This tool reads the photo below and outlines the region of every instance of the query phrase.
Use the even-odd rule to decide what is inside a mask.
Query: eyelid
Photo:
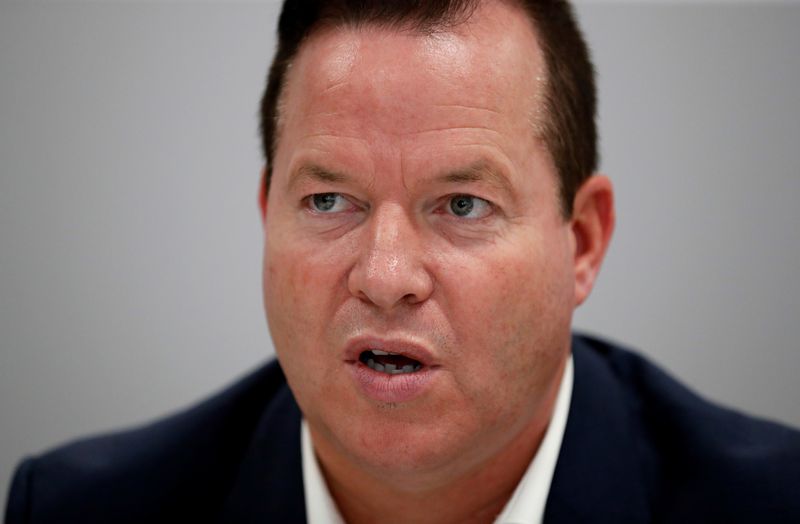
[[[323,191],[309,194],[301,199],[301,202],[304,208],[316,215],[335,215],[350,212],[357,210],[363,209],[363,206],[358,203],[354,198],[341,192],[329,191]],[[313,198],[321,195],[333,195],[337,196],[343,200],[348,204],[348,209],[337,211],[322,211],[313,208]]]
[[[441,203],[436,209],[442,209],[444,214],[453,219],[470,222],[477,222],[489,218],[497,212],[497,207],[491,200],[468,193],[452,193],[442,198]],[[481,216],[471,218],[455,214],[449,206],[453,200],[459,197],[466,197],[483,202],[487,208],[487,212]]]

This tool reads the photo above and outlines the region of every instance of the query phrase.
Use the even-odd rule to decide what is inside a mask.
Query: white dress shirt
[[[567,362],[557,396],[552,416],[544,437],[537,452],[504,509],[496,519],[494,524],[538,524],[542,522],[546,502],[565,430],[573,386],[573,363],[571,355]],[[301,426],[301,451],[306,511],[308,524],[345,524],[329,491],[314,453],[310,435],[305,418]]]

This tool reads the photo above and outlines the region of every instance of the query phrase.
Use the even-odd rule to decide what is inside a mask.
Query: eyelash
[[[457,218],[462,218],[466,220],[480,220],[489,216],[494,210],[494,206],[490,201],[473,195],[465,194],[455,194],[445,198],[445,213]],[[480,203],[478,207],[482,206],[486,212],[482,216],[471,218],[456,214],[452,206],[457,199],[472,199],[471,208],[470,206],[469,213],[473,210],[475,203]]]
[[[325,215],[326,214],[334,214],[340,212],[344,210],[336,211],[318,209],[315,200],[319,197],[338,197],[342,201],[352,207],[356,207],[350,200],[340,193],[332,192],[327,192],[325,193],[315,193],[303,199],[307,208],[314,213]]]

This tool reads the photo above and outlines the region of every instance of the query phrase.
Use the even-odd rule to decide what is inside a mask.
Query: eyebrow
[[[494,168],[484,160],[480,160],[464,168],[453,170],[433,179],[434,183],[456,184],[467,183],[484,182],[508,194],[513,196],[512,184],[507,176]],[[329,170],[315,164],[308,164],[300,167],[291,174],[287,189],[291,190],[303,180],[307,180],[334,184],[346,182],[349,178],[347,175]]]
[[[484,160],[480,160],[464,168],[449,172],[435,179],[436,182],[454,184],[476,182],[485,182],[494,187],[510,195],[513,194],[511,182],[505,174],[499,171]]]
[[[288,185],[288,189],[290,190],[299,183],[304,180],[308,180],[329,183],[341,183],[347,180],[347,177],[343,174],[330,171],[317,165],[312,164],[301,166],[290,175],[290,179]]]

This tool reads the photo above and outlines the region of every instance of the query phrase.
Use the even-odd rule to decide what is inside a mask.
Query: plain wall
[[[260,285],[261,230],[255,200],[261,163],[255,113],[272,49],[277,3],[89,2],[0,2],[0,504],[4,504],[8,478],[19,458],[83,434],[140,423],[194,402],[244,373],[273,353],[262,311]],[[617,185],[618,229],[594,295],[577,314],[576,326],[637,347],[706,396],[744,410],[800,426],[800,353],[797,342],[800,305],[800,208],[795,204],[800,192],[800,5],[776,4],[582,2],[578,7],[599,72],[602,167]]]

